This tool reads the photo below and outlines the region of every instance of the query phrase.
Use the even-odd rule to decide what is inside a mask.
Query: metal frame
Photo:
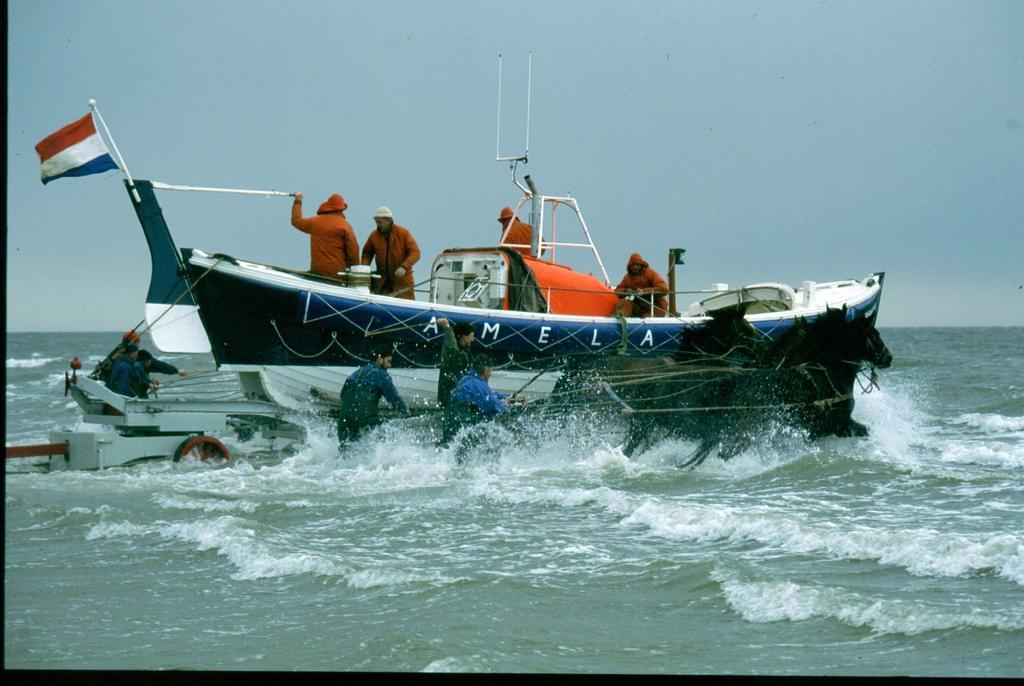
[[[301,428],[283,420],[284,408],[272,402],[246,400],[242,401],[172,400],[126,398],[112,391],[99,382],[81,375],[68,390],[83,412],[82,423],[111,426],[115,431],[50,431],[50,442],[68,444],[67,454],[50,456],[49,465],[51,471],[76,470],[94,470],[123,465],[143,459],[171,457],[186,442],[199,435],[226,432],[230,426],[248,423],[259,424],[260,420],[278,427],[271,431],[269,426],[261,428],[263,435],[297,437],[302,433]]]
[[[605,285],[611,287],[610,281],[604,265],[576,199],[571,197],[545,196],[539,196],[542,210],[539,214],[540,220],[534,229],[539,235],[539,252],[546,248],[550,248],[549,257],[539,258],[554,263],[558,247],[590,249],[600,269]],[[582,243],[559,242],[555,240],[556,216],[557,207],[565,205],[572,209],[580,223],[586,242]],[[542,208],[550,206],[551,228],[551,240],[545,240],[544,212]],[[517,204],[513,214],[513,220],[518,217],[521,208],[532,200],[532,195],[527,191]],[[500,244],[510,247],[531,247],[528,245],[504,243],[504,239],[511,226],[512,221],[503,233]]]

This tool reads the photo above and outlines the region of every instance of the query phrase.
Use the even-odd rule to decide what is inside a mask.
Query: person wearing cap
[[[155,358],[148,350],[140,349],[134,364],[137,377],[136,397],[147,398],[150,390],[156,391],[159,386],[159,381],[151,377],[151,373],[175,374],[184,377],[188,375],[187,371]]]
[[[393,214],[388,207],[380,207],[374,213],[373,217],[376,227],[370,234],[362,249],[361,264],[368,265],[375,260],[378,278],[372,279],[371,289],[374,293],[415,300],[413,271],[412,267],[419,260],[421,255],[419,246],[408,229],[395,223]]]
[[[531,253],[531,243],[533,235],[533,227],[514,216],[513,212],[510,207],[504,207],[501,211],[498,220],[502,228],[500,244],[510,244],[524,246],[511,248],[528,257]]]
[[[508,410],[506,400],[509,394],[492,391],[489,385],[492,369],[492,364],[486,355],[481,354],[474,358],[471,367],[461,378],[452,392],[448,403],[445,407],[442,418],[442,436],[441,445],[446,447],[461,429],[498,417]]]
[[[392,408],[404,414],[408,414],[408,408],[398,393],[387,370],[391,367],[393,352],[391,346],[386,346],[375,352],[372,361],[361,367],[346,379],[340,394],[341,406],[338,421],[338,437],[341,444],[358,438],[361,433],[376,426],[385,420],[378,415],[380,399],[382,395]]]
[[[621,298],[616,308],[616,313],[626,317],[664,317],[668,309],[666,298],[669,288],[664,279],[637,253],[632,253],[627,264],[627,272],[615,290]]]
[[[120,395],[132,398],[137,397],[137,390],[141,382],[135,364],[138,357],[138,347],[133,343],[126,343],[121,346],[120,352],[114,360],[106,384],[107,388]]]
[[[458,382],[472,365],[473,356],[470,349],[475,339],[475,333],[472,325],[467,322],[456,322],[453,327],[446,318],[438,318],[437,323],[444,331],[444,336],[438,380],[437,399],[440,407],[444,408],[450,400],[451,394]]]
[[[359,263],[359,246],[353,228],[344,216],[344,210],[348,207],[341,194],[333,194],[318,208],[316,217],[302,217],[303,193],[295,193],[291,213],[291,225],[310,236],[310,273],[337,279],[339,272]]]

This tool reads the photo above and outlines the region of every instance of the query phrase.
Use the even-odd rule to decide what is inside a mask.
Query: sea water
[[[422,420],[382,427],[339,455],[331,419],[313,412],[294,416],[308,431],[299,443],[222,436],[233,457],[228,463],[159,460],[97,472],[45,472],[32,459],[7,462],[5,485],[4,667],[33,669],[140,669],[973,676],[1024,676],[1024,329],[882,329],[896,361],[880,375],[881,389],[857,396],[854,417],[872,429],[868,438],[808,441],[795,430],[775,426],[755,447],[725,463],[714,457],[692,471],[675,467],[696,445],[664,440],[645,453],[626,458],[613,428],[569,421],[537,425],[524,434],[499,428],[460,465],[450,450],[439,450]],[[68,361],[77,355],[89,370],[117,341],[117,334],[7,334],[6,444],[46,443],[50,429],[81,427],[79,411],[62,390]],[[163,377],[165,394],[237,398],[237,380],[213,373],[209,356],[168,355],[164,359],[197,373],[185,379]]]

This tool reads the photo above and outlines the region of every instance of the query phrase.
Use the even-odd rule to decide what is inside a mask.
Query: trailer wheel
[[[176,449],[173,459],[176,462],[180,461],[183,457],[193,453],[201,460],[204,461],[211,459],[222,459],[226,461],[230,459],[228,449],[218,440],[210,436],[204,435],[199,435],[186,440]]]

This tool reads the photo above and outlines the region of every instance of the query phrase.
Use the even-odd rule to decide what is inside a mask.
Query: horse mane
[[[868,323],[864,318],[860,317],[847,321],[847,307],[834,309],[828,307],[825,312],[809,323],[801,318],[790,330],[781,335],[769,349],[769,357],[776,365],[795,366],[806,363],[829,364],[862,356],[866,337]]]
[[[739,356],[745,358],[758,358],[763,346],[760,336],[754,328],[744,317],[740,310],[732,308],[711,312],[710,321],[702,327],[685,331],[679,348],[673,356],[679,362],[709,362],[711,358],[716,358],[719,363],[724,363],[726,358]]]

